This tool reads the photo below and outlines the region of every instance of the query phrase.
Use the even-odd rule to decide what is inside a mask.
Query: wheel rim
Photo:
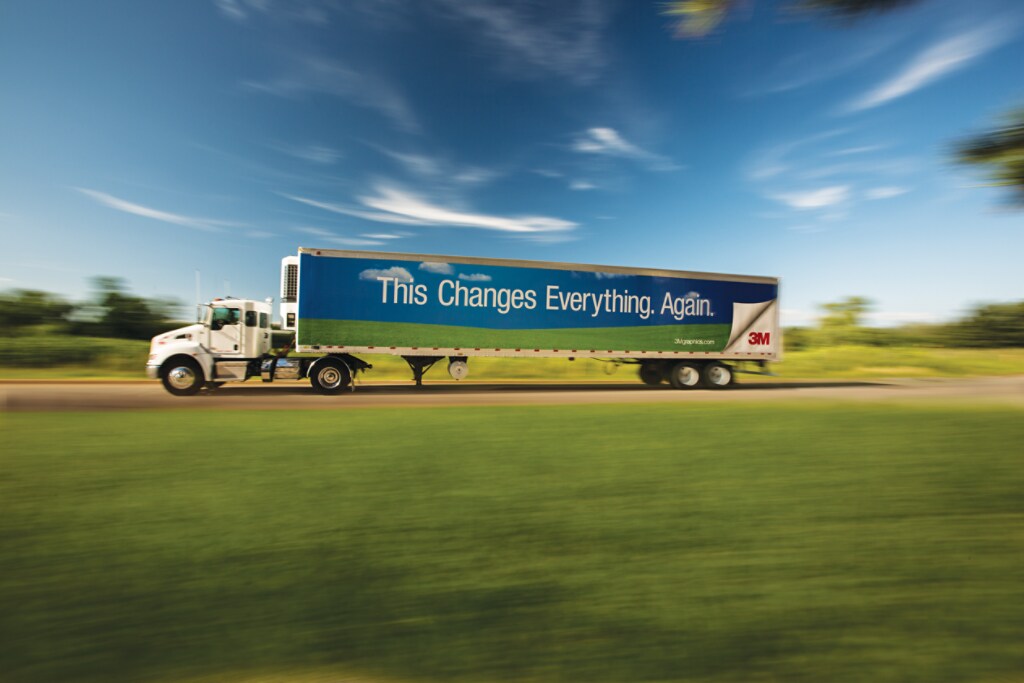
[[[710,383],[716,386],[725,386],[731,381],[731,372],[726,368],[722,366],[714,366],[709,369],[707,375]]]
[[[192,387],[196,380],[196,376],[194,372],[191,368],[184,366],[180,366],[172,369],[167,375],[169,384],[174,388],[180,390],[186,390]]]
[[[699,382],[699,371],[694,367],[688,366],[677,369],[677,377],[681,385],[689,387],[694,386]]]
[[[318,379],[321,385],[329,389],[333,389],[339,387],[342,382],[342,376],[340,371],[334,367],[328,367],[321,370],[318,375]]]

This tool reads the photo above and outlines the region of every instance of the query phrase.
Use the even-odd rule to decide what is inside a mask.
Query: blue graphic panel
[[[552,329],[697,324],[731,324],[733,303],[757,303],[776,299],[776,284],[734,282],[504,266],[434,263],[396,260],[316,256],[303,252],[300,256],[299,319],[350,320],[450,325],[496,329]]]

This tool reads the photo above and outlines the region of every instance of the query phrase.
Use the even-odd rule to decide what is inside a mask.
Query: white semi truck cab
[[[251,376],[254,363],[258,369],[259,363],[270,351],[272,346],[271,329],[272,308],[270,302],[228,298],[215,300],[200,307],[200,321],[194,324],[170,331],[152,338],[146,374],[152,379],[160,378],[169,392],[178,395],[194,394],[208,383],[242,381]]]

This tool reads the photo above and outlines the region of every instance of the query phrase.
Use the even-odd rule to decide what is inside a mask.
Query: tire
[[[171,358],[161,368],[160,375],[163,386],[171,394],[177,396],[189,396],[194,395],[202,389],[206,382],[201,366],[195,360],[186,357]]]
[[[655,386],[659,385],[666,380],[663,366],[659,363],[643,362],[639,368],[639,376],[641,381],[646,385]]]
[[[669,373],[669,381],[674,388],[679,389],[692,389],[700,386],[701,376],[700,367],[692,362],[682,361],[673,365]]]
[[[311,385],[317,393],[328,395],[336,395],[345,390],[351,384],[351,373],[346,364],[340,360],[332,357],[325,357],[315,363],[311,370],[309,377]]]
[[[713,362],[706,365],[701,372],[701,377],[703,385],[710,389],[722,389],[734,384],[735,377],[732,368],[727,365],[717,362]]]

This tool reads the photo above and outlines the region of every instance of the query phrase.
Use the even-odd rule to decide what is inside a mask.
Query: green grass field
[[[532,681],[871,682],[1017,681],[1024,670],[1024,462],[1024,412],[1009,407],[777,403],[753,404],[243,412],[170,411],[72,414],[0,414],[0,682],[76,681]]]

